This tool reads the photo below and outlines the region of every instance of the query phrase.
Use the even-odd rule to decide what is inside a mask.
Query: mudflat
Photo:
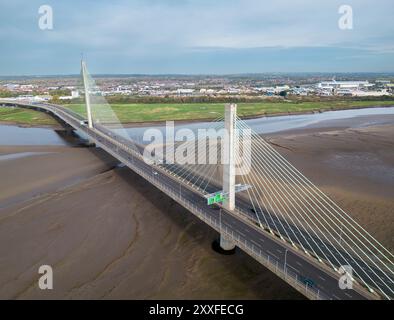
[[[0,235],[0,298],[37,299],[71,299],[94,298],[101,299],[200,298],[301,299],[301,295],[245,254],[239,251],[235,256],[222,256],[211,250],[211,242],[218,235],[213,230],[126,167],[114,167],[114,161],[98,148],[84,148],[36,146],[14,147],[0,147],[0,156],[21,153],[26,153],[18,159],[0,161],[1,184]],[[54,275],[53,290],[42,291],[38,287],[38,267],[44,264],[52,265]]]
[[[394,115],[384,116],[365,116],[337,121],[326,121],[323,126],[316,126],[274,134],[265,137],[275,148],[350,215],[387,248],[394,253]]]
[[[127,168],[116,166],[116,161],[99,149],[64,146],[2,146],[0,153],[0,298],[38,299],[79,299],[83,298],[124,299],[174,298],[197,299],[303,299],[301,295],[269,271],[239,250],[234,256],[222,256],[211,250],[211,242],[218,234],[187,211]],[[390,121],[380,121],[364,126],[365,119],[341,121],[318,127],[310,127],[266,136],[273,146],[390,250],[394,248],[393,232],[394,228],[394,120]],[[38,267],[44,264],[52,265],[54,273],[54,290],[38,289]]]

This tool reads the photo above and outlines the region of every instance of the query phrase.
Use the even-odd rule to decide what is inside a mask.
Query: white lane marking
[[[275,250],[281,254],[283,252],[281,250],[277,249]]]
[[[274,257],[279,260],[279,259],[276,255],[271,252],[272,251],[267,250],[266,252],[270,255]]]
[[[326,281],[326,279],[320,276],[318,276],[318,278],[324,281]]]
[[[302,265],[299,261],[295,261],[297,265],[302,266]]]
[[[332,296],[336,299],[338,300],[342,300],[340,298],[333,294]]]
[[[257,246],[259,247],[262,246],[253,240],[249,240]]]
[[[287,267],[293,269],[295,272],[300,273],[300,271],[292,266],[291,265],[287,265]]]
[[[244,233],[239,230],[238,230],[235,232],[243,236],[244,238],[246,235]]]
[[[348,293],[344,292],[344,293],[347,297],[352,298],[353,296]]]

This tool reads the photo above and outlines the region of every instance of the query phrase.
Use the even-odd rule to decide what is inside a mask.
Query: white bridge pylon
[[[87,69],[85,61],[81,60],[81,69],[83,82],[85,94],[86,110],[87,114],[88,126],[90,128],[94,127],[93,126],[92,112],[91,108],[90,97],[88,81],[88,76]]]
[[[236,174],[235,167],[235,159],[236,155],[235,151],[236,145],[235,147],[236,138],[235,131],[235,127],[237,104],[227,104],[225,107],[225,112],[224,125],[228,135],[228,141],[227,146],[221,146],[228,155],[224,154],[227,161],[223,164],[223,193],[227,195],[223,203],[224,208],[231,211],[235,210],[235,178]],[[230,240],[222,234],[220,236],[220,245],[223,250],[232,250],[235,248],[235,244]]]

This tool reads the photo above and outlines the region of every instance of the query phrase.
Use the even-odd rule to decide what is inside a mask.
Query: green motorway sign
[[[219,203],[223,202],[225,200],[225,196],[224,198],[223,194],[219,193],[215,195],[208,198],[207,197],[207,201],[208,205],[213,205],[211,204]]]

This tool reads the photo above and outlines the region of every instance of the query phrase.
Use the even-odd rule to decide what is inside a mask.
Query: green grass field
[[[171,104],[114,104],[110,106],[122,123],[141,122],[147,122],[169,120],[185,120],[208,119],[214,119],[223,115],[224,103],[199,103],[177,104]],[[297,113],[324,110],[348,108],[355,108],[371,106],[377,106],[394,105],[394,100],[392,101],[351,101],[317,102],[303,102],[299,103],[289,102],[280,102],[238,103],[237,114],[242,117],[251,116],[287,113]],[[79,114],[86,115],[85,108],[83,105],[65,105]]]
[[[0,107],[0,122],[25,125],[53,125],[57,123],[53,118],[45,113],[27,109],[17,108]]]
[[[149,122],[171,120],[183,120],[216,119],[223,114],[224,103],[193,103],[181,104],[175,103],[161,104],[115,104],[111,105],[112,109],[122,123],[145,122]],[[394,100],[390,101],[348,101],[290,102],[270,102],[248,103],[238,103],[238,115],[242,117],[264,115],[276,114],[297,113],[338,109],[358,108],[372,106],[381,106],[394,105]],[[31,125],[50,125],[56,122],[47,115],[43,113],[30,110],[15,108],[0,108],[0,121],[12,123]],[[82,115],[86,115],[85,107],[81,104],[64,105]],[[99,109],[102,106],[92,106]]]

